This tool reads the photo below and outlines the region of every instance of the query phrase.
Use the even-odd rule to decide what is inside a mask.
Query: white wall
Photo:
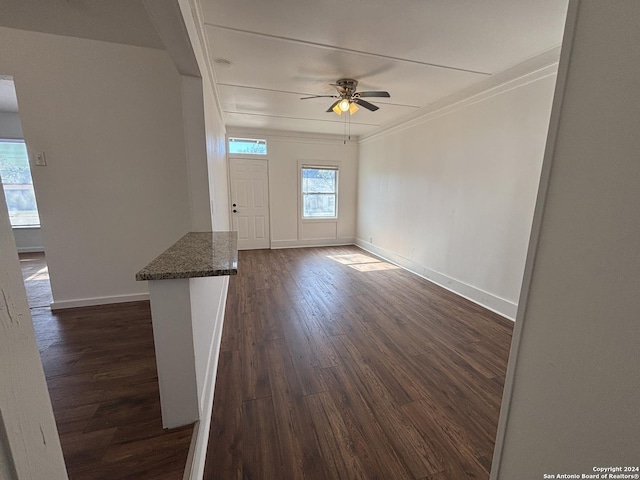
[[[367,249],[379,254],[510,318],[514,318],[519,294],[552,100],[555,67],[551,66],[516,79],[450,107],[433,112],[421,118],[364,139],[361,143],[359,165],[357,243]]]
[[[284,132],[246,130],[229,128],[229,135],[253,138],[263,138],[267,140],[269,172],[270,218],[271,226],[271,247],[276,248],[315,245],[350,244],[354,242],[355,233],[357,190],[358,160],[357,156],[358,146],[356,142],[344,144],[342,137]],[[327,220],[306,222],[301,220],[299,191],[300,185],[300,164],[324,164],[322,162],[339,163],[338,208],[338,220]]]
[[[14,226],[13,230],[16,246],[18,252],[44,252],[44,244],[42,236],[41,228],[37,227],[15,228]]]
[[[0,112],[0,139],[23,139],[22,129],[19,114],[12,112]]]
[[[182,89],[182,99],[185,143],[188,175],[188,186],[190,198],[191,231],[212,231],[212,217],[210,205],[210,192],[208,178],[208,164],[206,148],[206,133],[202,81],[200,77],[181,75]]]
[[[640,365],[638,361],[640,296],[637,289],[640,284],[640,166],[639,162],[640,86],[640,10],[636,1],[618,2],[571,1],[558,77],[559,89],[554,108],[526,274],[508,372],[492,474],[492,479],[541,479],[545,473],[594,474],[593,467],[638,466],[640,438]]]
[[[2,28],[0,32],[0,73],[14,77],[25,139],[30,148],[45,151],[48,165],[34,170],[33,174],[56,307],[147,298],[147,283],[134,280],[135,272],[190,230],[190,208],[181,98],[181,79],[165,51]]]
[[[213,84],[207,75],[203,80],[206,135],[207,152],[209,176],[209,187],[214,231],[226,231],[231,229],[229,203],[228,168],[226,154],[227,150],[226,145],[225,128],[221,115]]]
[[[211,380],[215,372],[210,371],[211,364],[217,361],[219,343],[213,340],[221,338],[223,323],[222,318],[216,322],[217,315],[224,316],[224,310],[228,285],[228,278],[223,276],[215,276],[213,277],[195,278],[189,279],[190,301],[190,306],[193,334],[194,356],[196,360],[195,369],[199,411],[201,418],[209,414],[206,410],[209,406],[207,402],[212,388]]]

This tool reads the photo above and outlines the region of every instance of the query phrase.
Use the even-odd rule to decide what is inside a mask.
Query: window
[[[232,154],[261,155],[267,155],[267,144],[265,139],[255,139],[239,138],[229,137],[229,153]]]
[[[337,168],[325,167],[302,167],[302,217],[307,219],[320,218],[337,218]]]
[[[2,180],[11,226],[39,226],[40,224],[26,146],[24,141],[0,140],[0,176]]]

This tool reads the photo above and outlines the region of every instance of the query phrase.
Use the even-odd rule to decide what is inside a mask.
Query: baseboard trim
[[[517,304],[467,284],[405,258],[389,250],[377,246],[358,238],[355,244],[364,250],[376,255],[396,265],[460,296],[498,314],[510,320],[515,321],[517,310]]]
[[[338,238],[334,239],[322,239],[300,240],[276,240],[271,242],[271,249],[297,248],[308,247],[340,246],[351,245],[355,245],[355,238]]]
[[[140,301],[149,301],[149,296],[148,292],[143,294],[133,294],[104,297],[96,297],[80,299],[57,301],[52,302],[50,306],[52,311],[73,308],[92,306],[121,303],[135,302]]]
[[[182,480],[199,480],[203,478],[213,408],[215,383],[221,342],[229,282],[229,278],[225,277],[225,282],[217,310],[216,323],[209,355],[205,377],[205,384],[203,390],[203,400],[200,420],[194,424],[194,430],[190,446],[186,468]]]

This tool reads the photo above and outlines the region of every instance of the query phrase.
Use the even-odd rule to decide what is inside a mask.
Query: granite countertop
[[[136,274],[136,281],[171,279],[231,275],[237,274],[238,251],[237,246],[237,232],[189,232],[168,249]]]

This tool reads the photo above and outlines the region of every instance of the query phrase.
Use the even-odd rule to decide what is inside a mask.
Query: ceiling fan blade
[[[390,98],[390,94],[388,92],[384,91],[369,91],[365,92],[358,92],[358,94],[361,98],[368,97],[377,97]]]
[[[375,111],[379,109],[379,107],[371,103],[366,101],[359,98],[356,98],[352,100],[359,105],[371,111]]]
[[[332,112],[335,106],[339,104],[341,100],[342,99],[339,99],[333,103],[326,111],[328,113]]]
[[[321,98],[338,98],[338,96],[334,95],[315,95],[313,96],[303,97],[299,98],[302,100],[304,99]]]

